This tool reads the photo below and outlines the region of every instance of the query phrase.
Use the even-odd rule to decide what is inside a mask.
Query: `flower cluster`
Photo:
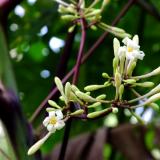
[[[99,0],[95,0],[88,6],[86,6],[85,1],[86,0],[82,0],[78,2],[73,0],[69,0],[72,2],[70,3],[68,3],[61,0],[53,0],[56,1],[59,5],[58,12],[62,14],[61,17],[64,21],[65,20],[73,22],[73,25],[69,28],[69,32],[72,32],[76,25],[79,24],[80,24],[80,19],[81,19],[85,20],[86,26],[86,27],[90,27],[91,29],[96,30],[97,28],[98,27],[115,35],[122,38],[126,37],[130,37],[130,35],[128,34],[122,29],[115,27],[113,27],[102,22],[101,21],[102,16],[101,15],[102,12],[105,7],[109,2],[109,0],[103,0],[103,1],[100,8],[98,9],[97,10],[96,5],[101,1]]]
[[[132,40],[127,37],[122,40],[124,45],[120,46],[119,40],[115,38],[113,41],[114,54],[113,65],[113,76],[110,76],[106,73],[102,73],[102,76],[105,80],[103,84],[97,84],[89,85],[84,88],[84,92],[80,91],[76,86],[68,82],[64,86],[61,80],[57,77],[55,77],[55,83],[60,93],[59,101],[61,101],[59,104],[52,100],[47,101],[51,107],[47,108],[48,116],[44,119],[43,124],[48,130],[48,134],[36,143],[29,149],[28,153],[29,155],[35,153],[48,138],[52,134],[57,130],[62,129],[65,125],[65,123],[69,118],[90,119],[98,118],[109,114],[110,113],[117,113],[120,108],[124,109],[124,108],[128,109],[131,114],[136,117],[139,122],[143,123],[143,121],[134,111],[135,108],[143,106],[147,106],[151,107],[157,111],[160,107],[154,102],[160,99],[160,84],[158,85],[147,93],[141,96],[135,89],[135,87],[153,87],[154,83],[149,81],[139,81],[147,78],[160,74],[160,67],[159,67],[151,72],[140,76],[134,76],[132,75],[138,59],[143,60],[145,54],[140,50],[139,39],[137,35],[135,35]],[[111,87],[111,86],[115,88],[115,97],[110,100],[106,100],[106,93],[102,94],[95,97],[91,96],[91,92],[101,89]],[[129,89],[138,97],[130,100],[123,98],[124,92]]]

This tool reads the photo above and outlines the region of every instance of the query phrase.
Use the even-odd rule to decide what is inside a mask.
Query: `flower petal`
[[[56,110],[55,114],[56,112],[56,118],[59,120],[63,119],[63,114],[61,110]]]
[[[50,132],[54,133],[56,130],[57,129],[53,126],[55,125],[50,124],[47,126],[47,130]]]
[[[49,123],[49,117],[46,117],[43,122],[43,125],[46,127]]]
[[[60,120],[55,124],[55,128],[58,130],[62,129],[65,125],[64,121]]]
[[[55,116],[55,111],[51,111],[50,113],[49,111],[49,117],[51,117]]]

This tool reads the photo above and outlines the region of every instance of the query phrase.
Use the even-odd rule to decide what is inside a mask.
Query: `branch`
[[[40,113],[41,112],[48,101],[48,100],[52,98],[58,90],[56,89],[58,88],[54,88],[49,94],[42,102],[36,110],[31,117],[29,121],[30,121],[32,124],[35,119]],[[101,36],[94,44],[89,50],[83,57],[81,63],[83,64],[94,52],[103,41],[106,37],[108,34],[108,32],[106,32],[101,35]],[[112,23],[113,26],[116,25],[129,9],[134,3],[137,0],[129,0],[128,2],[123,8],[119,14],[114,20]],[[75,65],[72,70],[63,78],[62,82],[65,83],[73,74],[76,68]]]

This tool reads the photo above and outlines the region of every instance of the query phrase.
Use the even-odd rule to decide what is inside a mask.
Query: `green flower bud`
[[[60,96],[59,99],[64,102],[65,101],[63,96]]]
[[[134,79],[127,79],[122,81],[128,84],[132,84],[136,83],[136,80]]]
[[[120,87],[121,83],[121,76],[119,72],[116,72],[115,75],[115,85],[116,87]]]
[[[93,11],[85,15],[85,17],[92,17],[98,15],[102,14],[101,13],[101,10],[99,9],[94,9]]]
[[[50,136],[52,134],[50,131],[47,135],[37,142],[29,149],[27,154],[30,155],[34,154],[36,151],[40,149],[40,148],[44,143]]]
[[[95,99],[90,96],[85,94],[85,93],[78,91],[76,91],[75,94],[82,100],[86,102],[92,102],[90,103],[97,101]]]
[[[113,59],[113,65],[114,73],[115,73],[118,67],[119,59],[120,58],[116,57]]]
[[[106,95],[104,94],[98,96],[97,95],[96,100],[102,100],[106,98]]]
[[[80,91],[73,83],[71,86],[71,88],[73,92]]]
[[[127,66],[127,75],[130,76],[132,75],[133,71],[136,66],[136,62],[132,60],[131,59],[131,63],[130,61],[128,68]]]
[[[85,87],[84,90],[87,91],[92,91],[100,89],[105,87],[105,85],[89,85]]]
[[[69,27],[68,31],[69,33],[73,32],[76,26],[77,25],[72,25],[74,26]]]
[[[159,111],[159,105],[155,103],[151,103],[147,106],[150,106],[153,110],[158,111]]]
[[[90,28],[95,31],[97,30],[97,27],[95,25],[91,25],[91,27]]]
[[[142,83],[135,83],[134,86],[147,87],[153,87],[154,85],[154,83],[152,82],[146,82]]]
[[[61,108],[56,102],[52,100],[48,100],[48,104],[53,107],[58,109],[62,109]]]
[[[68,81],[65,85],[65,94],[67,101],[68,102],[70,98],[71,89],[71,85]]]
[[[61,19],[68,21],[72,21],[77,18],[79,18],[73,15],[64,15],[60,17],[63,18]]]
[[[119,88],[119,98],[121,101],[122,97],[124,90],[124,85],[122,83]]]
[[[117,112],[118,114],[118,108],[114,108],[116,107],[112,108],[112,112],[116,114]]]
[[[76,110],[75,112],[70,113],[71,116],[80,115],[84,113],[84,110],[82,109],[78,109],[80,110]]]
[[[111,85],[112,84],[108,81],[104,83],[104,87],[107,87]]]
[[[102,77],[105,78],[111,79],[110,78],[110,76],[106,73],[102,73]]]
[[[100,106],[102,104],[99,102],[95,102],[97,103],[93,103],[93,104],[86,107],[90,108],[94,108]]]
[[[112,109],[111,108],[107,108],[103,110],[90,113],[86,116],[89,118],[95,118],[107,113],[112,112]]]
[[[55,108],[47,107],[46,110],[48,112],[55,111],[56,109]]]
[[[114,56],[117,57],[118,57],[118,52],[120,45],[120,43],[118,39],[116,38],[114,38],[113,42]]]
[[[70,97],[70,101],[77,102],[81,105],[85,105],[84,104],[73,92],[71,92]]]

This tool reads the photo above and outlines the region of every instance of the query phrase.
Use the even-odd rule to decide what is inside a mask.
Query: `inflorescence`
[[[144,106],[151,107],[157,111],[160,107],[155,103],[160,97],[160,84],[158,85],[142,96],[136,92],[135,87],[145,87],[149,88],[154,86],[154,83],[149,81],[141,81],[154,76],[160,74],[160,67],[159,67],[151,72],[143,75],[137,76],[133,76],[132,74],[136,66],[138,60],[143,60],[144,56],[145,56],[144,52],[140,50],[139,39],[137,35],[135,35],[132,40],[127,37],[122,40],[124,46],[121,46],[118,39],[114,38],[113,43],[114,52],[113,67],[113,76],[110,76],[106,73],[102,73],[102,77],[106,80],[103,84],[97,84],[89,85],[84,88],[84,92],[79,90],[75,85],[68,82],[64,85],[58,77],[55,77],[55,83],[60,93],[60,97],[59,98],[61,102],[59,104],[52,100],[47,101],[51,107],[47,108],[48,116],[43,120],[43,125],[47,128],[48,132],[45,137],[44,137],[36,143],[29,149],[28,154],[30,155],[36,152],[41,146],[55,131],[60,129],[64,127],[66,122],[70,118],[89,119],[93,119],[105,116],[111,113],[117,113],[119,109],[128,109],[132,115],[136,117],[138,121],[144,123],[143,121],[134,111],[135,108]],[[111,87],[111,86],[115,88],[115,96],[111,99],[106,99],[106,93],[99,95],[96,97],[91,96],[91,92],[105,88]],[[124,99],[124,94],[128,89],[138,96],[133,99]],[[95,110],[99,107],[102,110]],[[69,7],[67,3],[66,7]],[[56,0],[60,3],[61,1]],[[142,101],[142,103],[139,102]]]

